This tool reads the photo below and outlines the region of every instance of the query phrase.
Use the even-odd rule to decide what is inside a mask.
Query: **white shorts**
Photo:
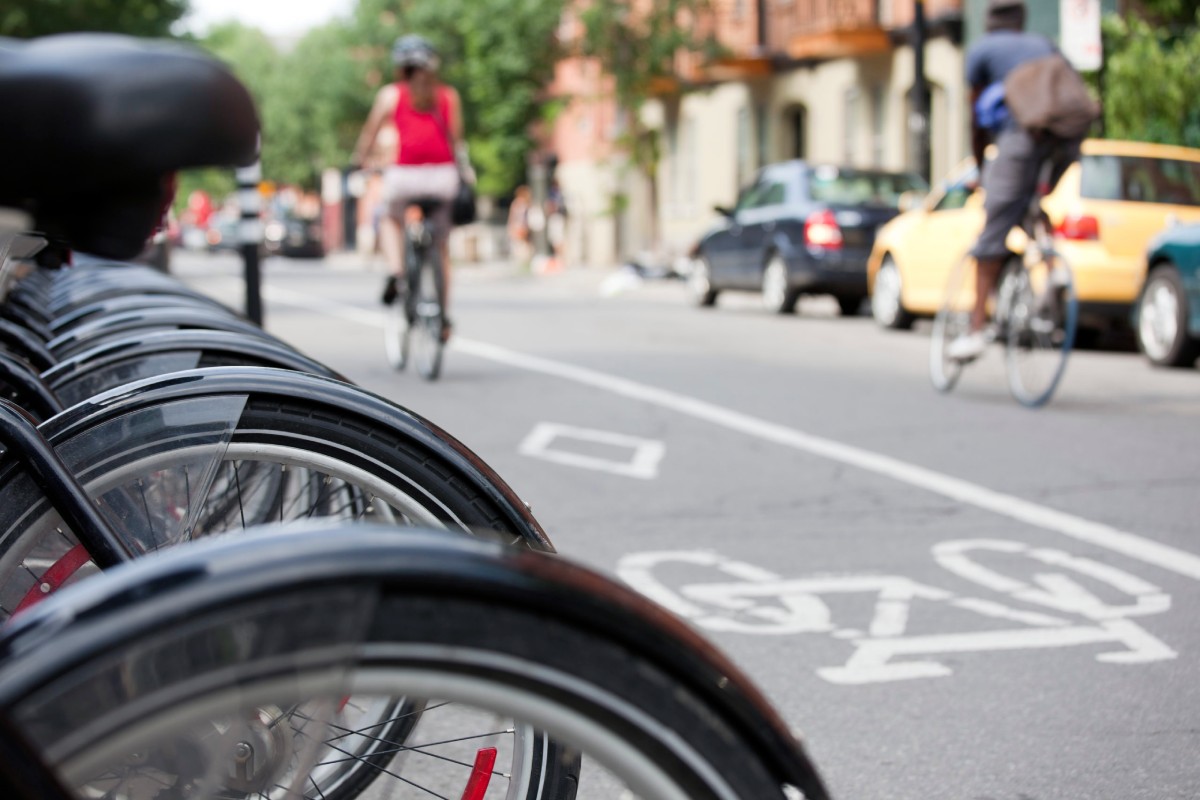
[[[458,191],[460,179],[457,166],[451,162],[446,164],[412,165],[393,165],[388,167],[383,175],[382,200],[388,204],[389,213],[398,218],[402,216],[405,208],[416,200],[428,198],[449,201],[455,197]]]

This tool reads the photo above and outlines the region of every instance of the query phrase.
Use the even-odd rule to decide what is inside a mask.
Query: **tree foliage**
[[[595,0],[585,4],[579,15],[585,30],[582,43],[583,54],[597,59],[605,71],[613,80],[615,98],[622,109],[633,112],[652,96],[656,87],[676,79],[676,59],[682,53],[699,53],[710,57],[719,51],[715,37],[696,22],[705,19],[712,11],[710,0],[662,0],[646,3],[635,0]]]
[[[169,35],[171,26],[185,15],[189,7],[189,0],[5,0],[0,6],[0,36],[27,38],[75,31],[124,33],[137,36],[160,37]]]
[[[1165,26],[1189,26],[1195,23],[1200,12],[1200,0],[1141,0],[1137,4],[1144,15],[1153,23]]]
[[[661,86],[680,85],[676,67],[680,54],[696,54],[707,60],[719,54],[721,50],[714,33],[703,24],[712,18],[713,6],[711,0],[658,0],[648,3],[631,0],[592,0],[583,5],[579,15],[583,27],[582,54],[597,60],[605,74],[611,76],[615,101],[621,116],[621,133],[619,139],[632,164],[645,178],[650,191],[650,226],[653,238],[657,240],[657,173],[661,156],[660,135],[644,126],[639,111]],[[614,212],[623,208],[627,198],[620,191],[613,199]]]
[[[1104,22],[1105,69],[1103,80],[1104,117],[1106,134],[1110,137],[1200,147],[1200,108],[1195,105],[1194,98],[1200,95],[1200,30],[1193,26],[1172,32],[1135,18],[1125,19],[1111,14]]]

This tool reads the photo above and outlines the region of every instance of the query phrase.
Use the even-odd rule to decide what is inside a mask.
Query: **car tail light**
[[[1067,240],[1086,241],[1099,239],[1099,221],[1095,216],[1087,215],[1073,214],[1065,217],[1055,230],[1057,235]]]
[[[842,249],[843,243],[843,235],[833,212],[828,209],[811,214],[806,220],[804,226],[804,234],[805,244],[811,247],[832,250]]]

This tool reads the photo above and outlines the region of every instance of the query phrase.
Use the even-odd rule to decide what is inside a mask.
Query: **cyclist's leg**
[[[982,353],[990,339],[987,329],[989,299],[995,289],[1003,265],[1010,255],[1006,240],[1011,230],[1021,224],[1036,186],[1038,167],[1040,162],[1035,144],[1029,133],[1020,128],[1002,131],[997,138],[997,156],[984,173],[982,184],[986,194],[985,201],[986,223],[972,252],[977,259],[975,304],[971,320],[971,330],[949,345],[947,352],[952,358],[971,359]]]
[[[384,203],[384,212],[379,223],[379,245],[385,257],[389,273],[384,289],[383,302],[388,305],[394,302],[402,285],[402,279],[405,273],[404,213],[408,202],[405,196],[403,183],[404,179],[402,168],[397,166],[391,166],[384,172],[384,184],[380,203]]]
[[[971,317],[971,330],[975,332],[983,330],[989,320],[988,300],[995,292],[1001,270],[1008,255],[1001,257],[976,258],[976,295]]]

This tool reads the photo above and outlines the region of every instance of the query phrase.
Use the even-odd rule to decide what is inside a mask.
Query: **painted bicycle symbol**
[[[756,635],[824,634],[853,645],[854,651],[844,664],[817,669],[819,677],[843,685],[948,676],[953,670],[937,657],[955,654],[1099,645],[1098,662],[1122,664],[1147,663],[1175,658],[1177,653],[1132,619],[1166,612],[1171,606],[1170,596],[1146,581],[1110,565],[1057,550],[1004,540],[974,539],[942,542],[932,548],[933,559],[949,573],[1004,597],[1005,601],[965,595],[896,575],[824,575],[787,579],[763,568],[707,551],[648,552],[628,555],[619,562],[617,572],[631,586],[702,629]],[[934,634],[909,634],[911,617],[917,601],[937,603],[986,618],[989,624],[975,631]],[[670,566],[716,570],[720,580],[670,588],[658,575]],[[830,608],[833,597],[874,596],[873,611],[857,626]],[[1013,564],[1027,559],[1034,573],[1023,578],[1001,573],[991,561]]]

